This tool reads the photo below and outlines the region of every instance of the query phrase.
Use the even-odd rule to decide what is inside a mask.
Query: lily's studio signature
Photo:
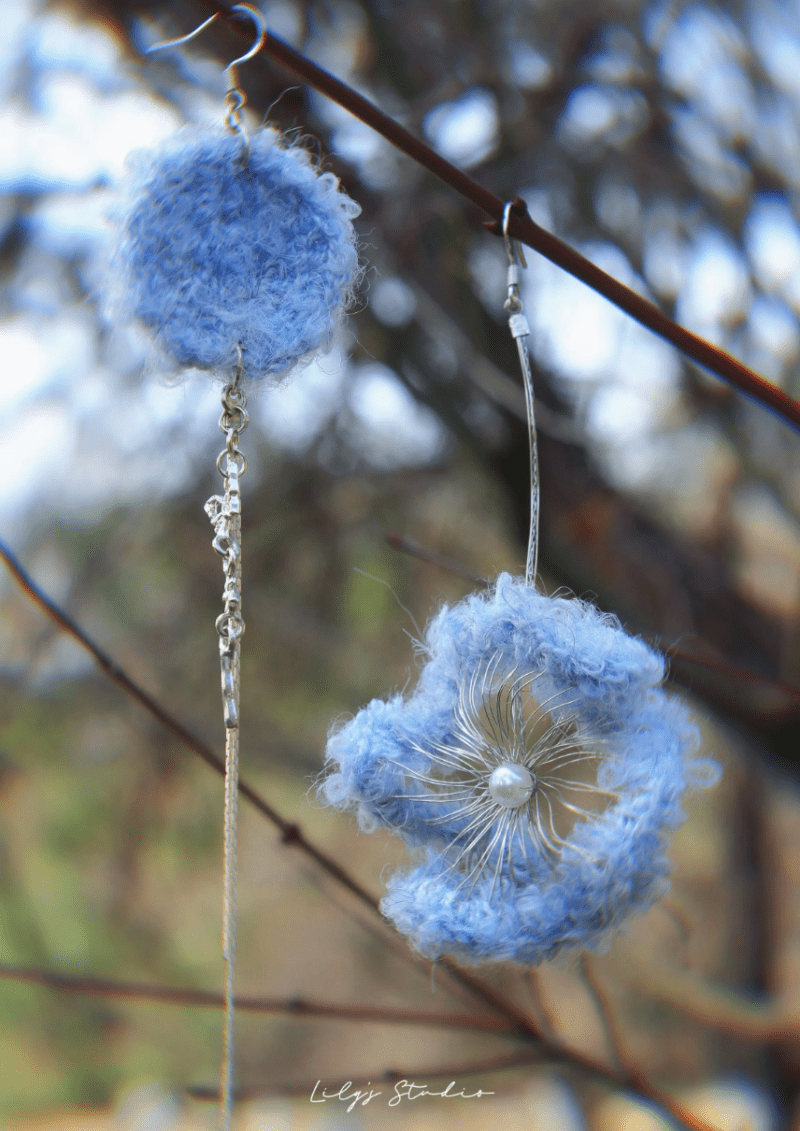
[[[395,1083],[387,1102],[389,1107],[396,1107],[406,1100],[414,1100],[426,1097],[475,1099],[496,1094],[492,1092],[479,1089],[473,1093],[467,1093],[462,1089],[455,1092],[456,1082],[452,1080],[443,1091],[431,1091],[426,1086],[402,1079]],[[330,1101],[337,1101],[347,1105],[346,1111],[351,1113],[356,1106],[365,1106],[372,1100],[384,1094],[381,1090],[373,1090],[370,1081],[366,1089],[358,1089],[351,1091],[352,1084],[349,1080],[337,1091],[328,1091],[321,1087],[321,1081],[317,1080],[310,1097],[311,1103],[324,1103]]]

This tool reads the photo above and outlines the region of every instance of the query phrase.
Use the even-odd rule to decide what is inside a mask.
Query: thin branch
[[[556,1044],[559,1040],[553,1015],[546,1002],[542,990],[542,980],[539,968],[530,967],[525,969],[525,978],[530,994],[536,1016],[544,1036],[549,1042]]]
[[[514,1068],[555,1058],[574,1061],[590,1072],[618,1085],[631,1087],[657,1102],[693,1131],[709,1131],[708,1125],[683,1110],[670,1096],[657,1090],[643,1077],[624,1067],[615,1072],[566,1047],[553,1042],[502,1057],[461,1064],[411,1070],[390,1069],[348,1082],[348,1088],[379,1082],[396,1083],[450,1077],[454,1078]],[[239,1011],[313,1017],[362,1023],[409,1025],[484,1032],[500,1036],[520,1036],[515,1027],[496,1018],[323,1002],[302,998],[267,998],[242,995],[235,1000]],[[157,1001],[162,1004],[219,1008],[223,1002],[223,995],[215,992],[69,975],[34,967],[22,967],[0,962],[0,978],[41,986],[54,991],[126,1001]],[[310,1096],[315,1082],[244,1090],[236,1094],[237,1101],[272,1094]],[[216,1100],[217,1092],[206,1087],[188,1090],[196,1099]],[[342,1081],[337,1084],[316,1082],[320,1090],[339,1091]]]
[[[622,1038],[613,1008],[597,977],[593,962],[589,955],[585,953],[580,956],[578,967],[581,978],[593,1001],[605,1032],[608,1044],[611,1050],[616,1068],[623,1072],[629,1069],[628,1059],[624,1050]]]
[[[406,536],[396,532],[386,532],[385,537],[386,543],[391,547],[461,578],[481,587],[486,587],[490,584],[456,559],[449,557],[427,547]]]
[[[797,1040],[800,1035],[800,1010],[790,1002],[756,999],[730,987],[717,986],[685,970],[668,967],[627,950],[621,970],[627,980],[638,992],[666,1004],[686,1017],[740,1039],[775,1044]]]
[[[237,1011],[277,1014],[363,1023],[407,1025],[489,1033],[500,1036],[518,1036],[518,1030],[497,1018],[315,1001],[307,998],[269,998],[243,995],[236,998]],[[554,1042],[506,1056],[471,1063],[402,1071],[393,1069],[349,1082],[348,1088],[381,1082],[394,1083],[450,1077],[454,1078],[520,1067],[554,1057],[578,1061],[583,1067],[616,1083],[630,1085],[657,1102],[696,1131],[707,1131],[707,1126],[676,1106],[672,1098],[654,1089],[648,1082],[625,1067],[621,1059],[617,1072],[613,1073]],[[40,986],[58,992],[126,1001],[156,1001],[163,1004],[220,1008],[224,996],[216,992],[70,975],[38,968],[0,963],[0,978]],[[237,1100],[272,1094],[309,1096],[316,1081],[247,1090],[237,1094]],[[217,1093],[205,1087],[189,1090],[197,1099],[214,1100]],[[318,1084],[318,1091],[339,1092],[340,1082]],[[613,1025],[605,998],[600,998],[606,1022]],[[584,972],[593,987],[595,981],[583,966]],[[728,1023],[733,1012],[723,1007]],[[739,1034],[743,1036],[757,1035],[752,1029]],[[766,1021],[766,1011],[762,1011],[760,1022]],[[664,1000],[673,1000],[665,993]]]
[[[524,202],[517,198],[517,208],[510,213],[509,234],[587,285],[648,329],[673,345],[687,357],[774,412],[796,428],[800,428],[800,404],[732,356],[668,318],[657,306],[602,270],[566,243],[536,224],[526,212]],[[298,52],[270,31],[263,50],[303,80],[372,128],[391,144],[434,175],[492,218],[489,229],[500,235],[505,202],[442,157],[352,88]],[[217,11],[241,34],[252,38],[252,29],[231,12],[231,6],[221,3],[207,3],[203,5]]]
[[[665,897],[653,906],[666,916],[678,935],[680,956],[677,951],[673,951],[673,958],[680,964],[681,968],[688,971],[691,965],[689,947],[692,931],[692,924],[689,915],[679,905],[675,900],[669,897]]]
[[[795,705],[800,705],[800,688],[783,681],[719,659],[714,656],[697,652],[683,645],[677,645],[666,649],[668,659],[708,669],[736,681],[762,688],[765,691],[783,696]],[[692,686],[685,680],[680,680],[685,686]]]
[[[310,1017],[368,1023],[406,1025],[474,1031],[504,1035],[519,1036],[515,1025],[495,1016],[483,1016],[327,1002],[300,997],[282,998],[236,995],[236,1011]],[[51,990],[70,994],[128,1001],[156,1001],[163,1004],[220,1008],[224,1002],[223,994],[210,991],[63,974],[35,967],[17,966],[0,962],[0,979],[41,986]]]

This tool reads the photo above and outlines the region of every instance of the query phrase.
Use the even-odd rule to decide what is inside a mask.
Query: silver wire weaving
[[[422,791],[404,794],[405,799],[441,807],[441,813],[423,819],[450,829],[462,825],[454,836],[448,833],[448,870],[464,874],[458,886],[471,890],[482,875],[493,873],[490,897],[496,886],[556,868],[576,822],[594,822],[619,796],[600,786],[601,767],[615,756],[600,727],[590,731],[573,707],[581,700],[564,690],[540,700],[535,695],[537,681],[546,675],[544,671],[503,670],[501,653],[496,653],[459,688],[451,738],[446,741],[412,746],[431,762],[427,774],[396,763]]]

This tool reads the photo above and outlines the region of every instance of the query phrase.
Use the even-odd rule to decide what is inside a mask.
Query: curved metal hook
[[[238,4],[232,7],[231,12],[242,11],[250,17],[256,26],[257,38],[253,45],[246,53],[229,64],[226,72],[255,56],[262,48],[268,32],[261,13],[251,4]],[[145,54],[151,54],[169,48],[181,46],[193,40],[220,17],[222,13],[216,12],[207,19],[191,32],[181,37],[153,45],[146,50]]]
[[[143,53],[147,55],[166,49],[183,45],[193,39],[214,22],[219,17],[219,13],[215,13],[194,30],[186,35],[169,41],[165,41],[151,46]]]
[[[257,8],[250,4],[235,4],[230,11],[234,12],[240,11],[248,15],[255,25],[257,33],[256,39],[248,51],[228,65],[225,72],[228,77],[229,84],[229,90],[238,89],[238,77],[236,71],[237,66],[248,61],[260,52],[267,37],[267,27],[261,14]]]
[[[256,39],[248,51],[228,64],[224,72],[227,80],[226,103],[228,109],[227,124],[231,130],[241,133],[247,147],[249,143],[240,112],[245,103],[245,96],[239,86],[237,67],[255,56],[263,47],[267,34],[267,28],[261,13],[251,4],[244,3],[233,5],[230,12],[242,12],[252,20],[256,28]],[[221,14],[218,11],[187,35],[151,46],[144,54],[151,54],[165,49],[183,45],[192,40],[219,18]]]
[[[518,256],[520,265],[524,268],[527,268],[527,264],[521,244],[510,237],[508,230],[511,211],[516,203],[510,200],[504,207],[502,227],[502,232],[506,248],[509,264],[511,266],[516,266]]]

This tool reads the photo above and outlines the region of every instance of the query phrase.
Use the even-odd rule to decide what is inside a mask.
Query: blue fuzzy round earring
[[[508,234],[512,205],[506,205],[502,228],[508,256],[507,310],[511,334],[517,342],[527,403],[531,464],[531,522],[525,577],[500,576],[490,589],[441,610],[428,627],[424,642],[425,664],[412,695],[373,701],[328,738],[327,772],[318,789],[321,800],[339,809],[355,809],[362,830],[382,827],[398,834],[410,847],[416,866],[392,874],[380,909],[431,960],[447,954],[472,965],[496,960],[535,965],[566,951],[603,946],[632,913],[645,911],[668,888],[665,834],[682,822],[681,797],[686,787],[711,785],[719,773],[715,762],[697,757],[698,733],[685,706],[664,691],[665,661],[642,641],[625,633],[617,619],[580,600],[547,597],[536,589],[539,512],[539,484],[533,390],[528,349],[529,328],[519,295],[519,269],[526,264]]]
[[[146,329],[154,344],[157,363],[163,370],[197,368],[228,377],[239,371],[243,380],[273,381],[327,346],[352,297],[359,272],[353,219],[361,208],[341,191],[333,173],[320,174],[305,149],[285,145],[278,131],[265,126],[248,138],[241,114],[245,96],[238,85],[236,67],[261,50],[266,32],[259,12],[248,4],[235,6],[258,26],[258,38],[249,52],[228,66],[227,129],[215,133],[187,126],[160,148],[130,155],[126,199],[117,211],[117,241],[110,258],[109,307],[116,321],[133,321]],[[150,50],[186,43],[215,20],[214,16],[190,35]]]
[[[353,219],[361,209],[341,191],[333,174],[320,174],[305,150],[285,145],[278,131],[265,126],[249,137],[241,114],[245,99],[235,69],[260,51],[267,33],[259,11],[247,3],[232,8],[253,22],[258,35],[249,51],[227,67],[226,128],[209,132],[187,127],[158,149],[130,155],[126,198],[117,211],[117,238],[109,259],[108,308],[115,320],[138,323],[150,336],[156,366],[163,371],[197,369],[209,371],[224,381],[220,425],[227,442],[216,463],[225,489],[205,504],[224,571],[223,612],[217,619],[225,734],[223,953],[226,966],[224,1046],[221,1075],[221,1128],[229,1131],[232,1113],[240,676],[241,637],[244,631],[241,584],[241,478],[248,464],[238,442],[248,421],[246,388],[251,381],[276,382],[284,374],[326,348],[353,295],[359,272]],[[188,36],[151,48],[157,50],[186,43],[216,19],[216,14]]]

